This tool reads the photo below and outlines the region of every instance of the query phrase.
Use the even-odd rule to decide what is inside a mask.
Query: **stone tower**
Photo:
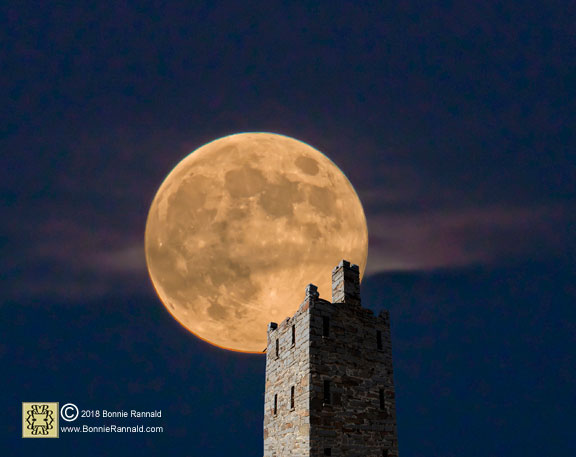
[[[264,457],[320,457],[327,456],[350,457],[398,457],[397,436],[391,348],[389,314],[386,310],[377,317],[369,310],[361,307],[359,268],[344,260],[332,271],[332,302],[319,298],[317,287],[311,284],[307,286],[304,300],[295,315],[279,324],[269,323],[266,356],[266,375],[264,429]]]

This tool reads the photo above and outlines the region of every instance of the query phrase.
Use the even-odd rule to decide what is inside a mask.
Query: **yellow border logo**
[[[22,438],[59,438],[59,402],[22,402]]]

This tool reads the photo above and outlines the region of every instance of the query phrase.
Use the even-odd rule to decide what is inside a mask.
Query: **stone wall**
[[[396,422],[389,315],[383,311],[377,318],[371,311],[361,307],[358,267],[343,260],[333,271],[333,303],[319,298],[315,287],[311,284],[306,290],[306,298],[293,318],[287,319],[279,325],[271,324],[268,332],[264,435],[264,457],[300,456],[305,457],[322,457],[326,455],[346,457],[398,457]],[[295,386],[295,409],[290,408],[291,386]],[[274,395],[278,395],[277,414],[273,413]],[[296,330],[296,342],[292,347],[292,324]],[[276,338],[279,342],[279,354],[276,358]]]
[[[294,316],[286,319],[279,325],[273,323],[269,324],[266,357],[266,374],[264,424],[264,457],[305,456],[309,455],[310,439],[310,420],[309,413],[310,381],[309,350],[310,320],[309,305],[317,296],[316,287],[311,285],[306,290],[306,297]],[[294,386],[294,408],[291,408],[291,390]],[[276,413],[274,413],[274,403],[276,397]],[[293,327],[295,340],[293,345]],[[278,346],[278,355],[275,351]]]

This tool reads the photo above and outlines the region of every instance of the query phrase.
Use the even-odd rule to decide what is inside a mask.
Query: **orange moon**
[[[266,347],[267,324],[271,321],[279,322],[294,313],[304,298],[306,284],[317,284],[321,297],[331,300],[331,271],[343,258],[359,265],[361,278],[366,267],[368,244],[367,224],[361,203],[352,185],[339,168],[323,154],[307,144],[289,137],[268,133],[242,133],[221,138],[202,146],[186,157],[170,172],[156,193],[148,214],[145,236],[145,251],[149,275],[160,299],[173,317],[196,336],[218,347],[236,351],[261,353]]]

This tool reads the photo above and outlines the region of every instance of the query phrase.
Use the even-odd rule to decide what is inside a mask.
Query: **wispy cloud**
[[[395,270],[424,270],[484,263],[505,262],[528,259],[532,257],[555,256],[570,248],[573,243],[570,227],[576,222],[573,205],[562,203],[551,203],[546,205],[524,206],[491,206],[450,209],[416,210],[409,212],[382,211],[368,217],[370,240],[367,274]]]

